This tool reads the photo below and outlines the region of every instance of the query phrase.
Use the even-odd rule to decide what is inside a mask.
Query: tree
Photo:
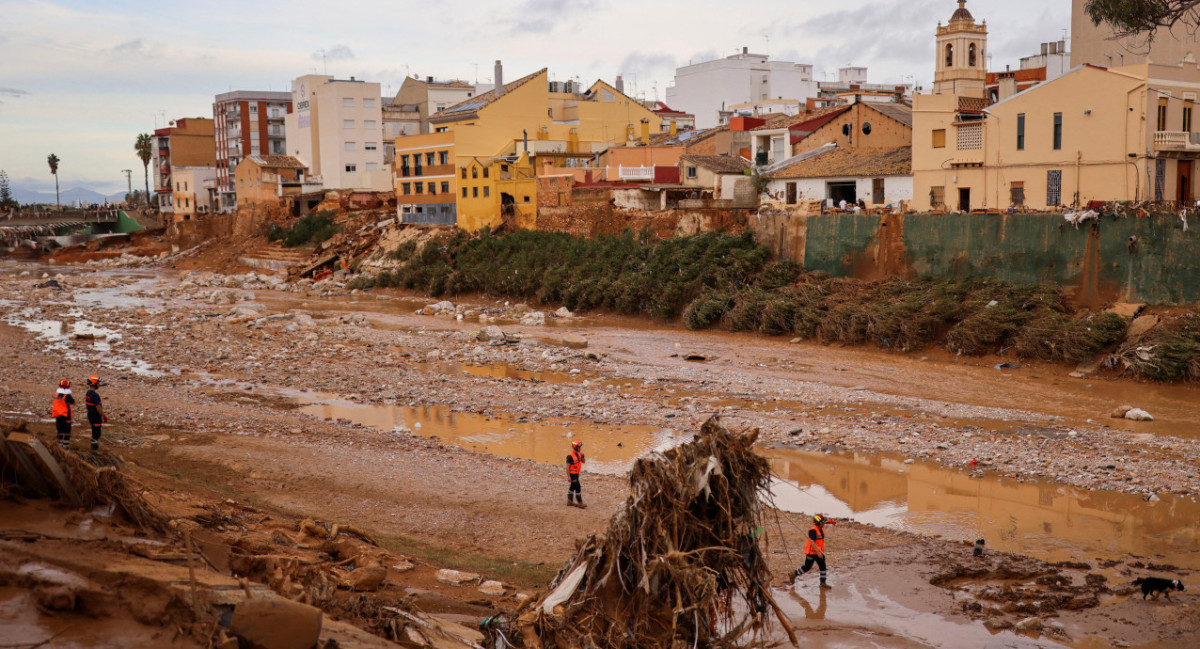
[[[1112,27],[1118,37],[1135,36],[1152,41],[1159,29],[1170,30],[1177,26],[1185,27],[1189,34],[1195,34],[1200,25],[1200,0],[1086,0],[1085,11],[1095,25],[1106,23]]]
[[[56,205],[61,207],[59,195],[59,186],[57,173],[60,159],[53,153],[48,156],[47,160],[51,171],[55,178],[56,196]]]
[[[5,211],[16,209],[19,205],[17,201],[13,199],[11,192],[10,184],[8,176],[5,170],[0,170],[0,210]]]
[[[135,144],[135,150],[144,167],[145,189],[145,196],[148,204],[150,193],[148,179],[148,166],[152,157],[152,140],[149,134],[143,133],[138,135]]]

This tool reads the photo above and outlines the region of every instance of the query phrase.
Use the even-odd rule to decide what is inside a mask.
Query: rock
[[[426,360],[430,362],[436,361],[440,359],[442,355],[440,350],[430,350],[426,355]]]
[[[476,581],[480,579],[480,575],[472,573],[468,573],[450,569],[440,569],[435,576],[436,580],[442,583],[458,586],[467,581]]]
[[[594,351],[590,351],[584,354],[585,358],[589,360],[598,361],[603,360],[600,354]]]
[[[522,316],[520,323],[523,325],[530,326],[540,326],[545,324],[545,314],[540,311],[531,311]]]
[[[478,589],[482,593],[494,596],[503,596],[505,593],[505,588],[501,582],[493,580],[488,580],[481,584]]]
[[[398,563],[392,566],[391,565],[391,569],[397,572],[402,573],[407,572],[413,570],[416,566],[411,562],[406,560]]]
[[[353,571],[345,583],[351,590],[361,592],[375,592],[379,589],[383,581],[387,576],[387,569],[379,565],[363,566]]]
[[[424,309],[425,314],[439,314],[447,312],[454,312],[454,305],[448,301],[442,301],[431,305],[426,306]]]
[[[1002,618],[990,618],[984,622],[984,627],[992,631],[998,631],[1012,628],[1013,626],[1012,622]]]
[[[802,338],[796,337],[797,338],[793,338],[788,342],[791,344],[798,344],[802,342],[803,340]]]
[[[579,336],[569,335],[563,337],[561,341],[563,346],[574,349],[585,349],[588,345],[587,339]]]
[[[295,314],[294,321],[297,326],[308,328],[317,326],[314,318],[307,314]]]
[[[52,586],[40,586],[35,589],[34,593],[37,604],[40,608],[51,611],[64,612],[74,611],[76,604],[76,594],[72,588],[62,585],[54,585]]]
[[[1147,412],[1138,408],[1132,408],[1124,414],[1124,419],[1135,421],[1154,421],[1154,417]]]
[[[320,609],[286,599],[251,599],[241,602],[234,608],[230,631],[252,649],[313,649],[318,643],[322,625],[322,613]]]
[[[1116,408],[1111,412],[1110,417],[1113,418],[1124,418],[1126,414],[1134,408],[1130,405],[1121,405]]]
[[[1115,303],[1110,308],[1105,311],[1109,313],[1114,313],[1125,318],[1134,318],[1144,308],[1145,304],[1139,303]]]
[[[554,316],[561,318],[570,318],[574,317],[574,313],[572,312],[564,306],[555,311]]]
[[[498,343],[503,343],[506,339],[504,332],[497,326],[493,325],[489,325],[478,332],[476,336],[477,340],[481,342]]]
[[[683,359],[686,361],[701,362],[705,361],[709,358],[707,355],[696,352],[691,352],[683,355]]]
[[[910,465],[915,464],[915,460],[912,458],[908,458],[903,461],[903,464]]]
[[[1034,617],[1029,617],[1018,622],[1013,628],[1018,631],[1039,631],[1043,629],[1044,623],[1040,618]]]

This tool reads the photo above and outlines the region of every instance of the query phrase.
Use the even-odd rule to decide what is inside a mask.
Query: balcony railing
[[[619,166],[618,171],[618,175],[621,180],[647,180],[652,181],[654,178],[654,166],[632,166],[634,167]]]
[[[1154,146],[1155,150],[1170,151],[1200,151],[1200,133],[1183,131],[1155,131]]]

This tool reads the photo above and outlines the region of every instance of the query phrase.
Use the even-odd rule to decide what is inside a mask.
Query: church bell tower
[[[959,6],[946,25],[938,24],[937,37],[936,69],[933,90],[934,94],[951,94],[959,96],[986,98],[986,54],[987,32],[986,21],[977,24],[972,15],[965,7],[966,0],[958,0]]]

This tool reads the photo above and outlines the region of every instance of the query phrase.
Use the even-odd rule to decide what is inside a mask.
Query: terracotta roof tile
[[[291,168],[304,169],[307,167],[296,158],[291,156],[269,155],[250,155],[247,158],[266,168]]]
[[[693,163],[718,173],[740,173],[750,167],[750,162],[739,156],[719,155],[685,155],[680,158],[681,161]]]
[[[910,145],[888,149],[863,148],[859,149],[835,149],[824,154],[803,160],[770,174],[772,179],[883,176],[910,175],[912,171]]]

